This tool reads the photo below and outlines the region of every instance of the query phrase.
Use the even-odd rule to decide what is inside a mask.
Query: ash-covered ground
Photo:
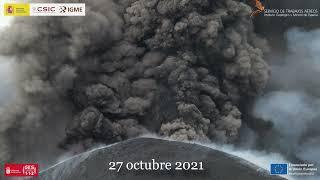
[[[52,167],[41,172],[39,176],[31,180],[72,180],[76,179],[95,180],[107,179],[110,180],[164,180],[232,180],[237,179],[242,180],[285,180],[287,179],[272,175],[267,171],[244,160],[233,156],[229,154],[193,143],[185,143],[177,141],[172,141],[150,138],[135,138],[129,140],[92,150],[73,157]],[[203,170],[184,171],[175,170],[175,162],[203,162]],[[111,162],[115,159],[120,162],[123,162],[123,166],[118,171],[106,170],[106,162]],[[128,170],[125,165],[130,162],[139,162],[141,166],[138,171]],[[160,168],[156,167],[158,162],[167,162],[173,166],[165,170],[160,170]],[[156,155],[157,159],[153,159]]]
[[[264,89],[271,93],[276,89],[282,92],[287,87],[292,91],[299,85],[304,89],[304,84],[293,84],[285,87],[276,85],[288,71],[277,71],[272,63],[280,59],[289,59],[280,67],[288,67],[291,62],[286,48],[290,42],[286,37],[291,37],[293,31],[286,36],[287,30],[296,25],[305,26],[302,19],[295,24],[288,20],[283,21],[257,18],[255,25],[249,15],[252,11],[248,1],[228,0],[93,0],[85,2],[87,10],[85,17],[41,17],[15,18],[11,25],[2,31],[0,38],[0,54],[14,59],[17,96],[16,100],[0,110],[0,161],[36,161],[47,165],[63,152],[67,151],[75,153],[83,151],[99,143],[109,144],[148,133],[153,133],[178,140],[193,140],[207,142],[230,143],[242,143],[255,139],[250,148],[282,152],[291,159],[307,160],[311,159],[299,155],[300,138],[309,130],[304,128],[294,139],[295,146],[288,147],[286,139],[291,137],[290,133],[282,133],[276,147],[272,137],[287,126],[279,126],[277,118],[271,116],[274,111],[267,111],[272,107],[278,110],[279,102],[266,107],[267,103],[258,104],[270,96],[263,96]],[[300,116],[296,122],[312,122]],[[288,82],[293,79],[292,72],[283,81]],[[286,116],[281,116],[281,122],[289,121]],[[309,142],[311,149],[318,143]],[[320,132],[314,125],[313,132]],[[303,4],[314,6],[315,2]],[[265,59],[272,61],[270,67]],[[275,51],[285,54],[280,57]],[[284,1],[284,5],[293,2]],[[300,76],[303,80],[309,76]],[[285,112],[294,112],[294,108]],[[296,128],[303,127],[296,123]],[[272,29],[269,34],[266,29]],[[271,46],[267,45],[267,38]]]

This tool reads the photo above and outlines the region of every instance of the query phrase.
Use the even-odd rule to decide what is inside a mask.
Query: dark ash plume
[[[246,97],[253,97],[259,94],[266,84],[269,76],[269,68],[263,57],[264,52],[268,50],[266,42],[255,35],[249,15],[251,11],[250,7],[236,0],[219,0],[215,1],[203,0],[124,0],[116,1],[106,0],[94,0],[86,3],[87,7],[86,17],[76,17],[56,18],[52,17],[36,18],[17,18],[6,33],[1,36],[0,52],[5,55],[14,56],[17,62],[18,84],[21,97],[19,102],[1,113],[1,127],[6,126],[0,133],[11,143],[6,143],[9,152],[19,149],[29,154],[37,143],[55,146],[61,138],[62,132],[66,126],[66,136],[60,144],[64,148],[70,144],[91,140],[109,143],[133,137],[148,131],[183,140],[209,140],[229,143],[237,139],[242,122],[241,113],[238,108],[239,101]]]

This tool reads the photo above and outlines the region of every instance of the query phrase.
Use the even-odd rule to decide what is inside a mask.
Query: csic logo
[[[39,165],[37,164],[5,164],[5,176],[14,177],[29,176],[38,176],[39,174]]]
[[[45,6],[40,6],[38,7],[34,7],[33,9],[34,11],[39,13],[44,12],[42,13],[51,12],[55,12],[55,7]]]
[[[259,14],[263,12],[264,12],[265,8],[265,7],[261,2],[260,0],[253,0],[254,4],[254,9],[250,16],[251,17],[257,16]]]

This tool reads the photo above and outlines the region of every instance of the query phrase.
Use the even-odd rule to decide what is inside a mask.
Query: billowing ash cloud
[[[254,112],[256,116],[272,121],[277,132],[275,134],[270,143],[277,146],[282,151],[301,160],[320,163],[320,131],[319,127],[320,123],[320,95],[319,90],[320,86],[319,82],[320,68],[319,53],[320,43],[320,30],[307,31],[300,29],[292,29],[287,32],[286,37],[289,51],[283,63],[271,66],[272,71],[271,84],[273,91],[258,100],[255,107]]]
[[[194,140],[232,142],[238,137],[238,131],[242,124],[241,113],[237,107],[241,98],[257,96],[265,86],[269,76],[269,67],[263,59],[263,53],[268,50],[265,41],[254,34],[251,20],[248,15],[252,12],[249,6],[234,0],[122,0],[118,1],[106,0],[92,0],[87,2],[87,12],[85,17],[75,17],[55,18],[51,17],[17,18],[1,38],[0,50],[1,54],[14,56],[17,62],[18,85],[21,96],[20,101],[1,113],[1,119],[1,132],[10,143],[6,143],[9,152],[22,151],[26,152],[20,158],[29,158],[35,148],[41,146],[36,150],[50,154],[60,140],[60,147],[66,147],[70,144],[81,142],[86,145],[96,141],[111,143],[139,135],[148,131],[181,140]],[[61,137],[66,126],[66,134],[63,142]],[[42,154],[37,152],[36,158]]]
[[[3,105],[8,103],[13,100],[15,95],[14,90],[15,92],[14,83],[14,72],[12,72],[13,67],[12,69],[13,64],[10,58],[6,57],[1,57],[0,55],[0,75],[2,78],[0,84],[0,107]]]

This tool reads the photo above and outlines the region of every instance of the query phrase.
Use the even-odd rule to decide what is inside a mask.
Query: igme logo
[[[264,12],[265,8],[265,7],[261,2],[260,0],[253,0],[254,2],[254,8],[255,10],[251,13],[250,17],[253,17],[263,12]]]
[[[66,6],[62,6],[58,9],[60,9],[60,13],[65,13],[67,9],[67,7]]]
[[[62,6],[58,9],[60,9],[60,13],[69,13],[67,12],[76,13],[82,13],[83,11],[83,7],[72,7]]]

